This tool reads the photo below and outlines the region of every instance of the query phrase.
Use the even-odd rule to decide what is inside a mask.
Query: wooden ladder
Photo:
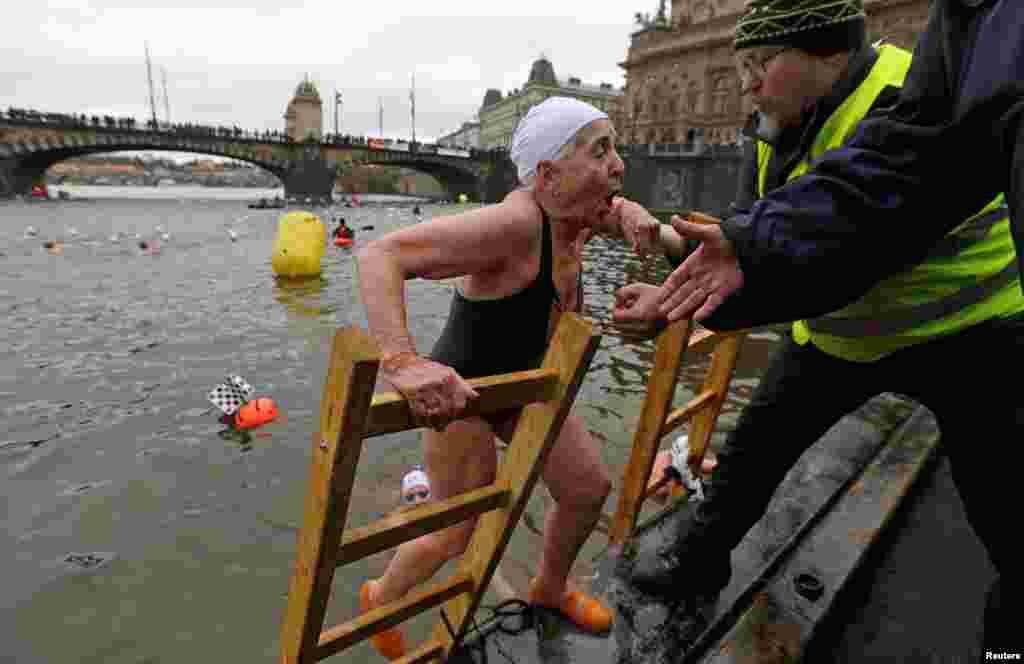
[[[562,315],[540,369],[469,380],[480,395],[466,412],[466,417],[525,406],[494,483],[443,501],[425,504],[356,529],[344,531],[363,438],[418,428],[404,399],[395,393],[373,396],[380,357],[377,343],[357,328],[343,328],[335,334],[322,396],[319,429],[312,440],[312,461],[304,513],[281,638],[283,664],[307,664],[320,661],[434,607],[442,606],[441,616],[429,640],[400,660],[405,664],[444,659],[460,645],[515,528],[597,348],[600,338],[577,314]],[[322,632],[335,568],[439,530],[480,515],[468,547],[451,578]]]
[[[622,544],[633,535],[639,513],[645,501],[664,484],[664,479],[648,489],[648,482],[661,439],[674,431],[690,419],[688,465],[695,476],[699,476],[702,462],[728,391],[741,344],[748,332],[715,333],[704,329],[694,333],[695,322],[688,319],[676,321],[661,332],[657,339],[654,362],[633,443],[630,459],[625,470],[622,489],[608,537],[613,544]],[[688,403],[670,412],[680,371],[687,352],[703,350],[712,344],[716,345],[702,387]],[[686,491],[683,487],[681,495],[685,496]]]
[[[717,333],[704,329],[695,332],[696,325],[692,319],[683,319],[669,325],[657,336],[654,365],[649,375],[646,393],[632,447],[630,459],[625,470],[621,494],[608,533],[611,544],[621,545],[633,535],[643,503],[665,484],[664,479],[648,489],[648,482],[661,439],[674,431],[690,419],[688,465],[694,475],[699,477],[702,463],[730,384],[741,344],[748,332],[744,330],[725,333]],[[710,365],[700,390],[687,404],[670,412],[681,368],[688,352],[705,350],[714,345]],[[692,211],[681,214],[691,223],[716,224],[720,221],[708,215]],[[685,497],[687,491],[684,487],[678,494]]]

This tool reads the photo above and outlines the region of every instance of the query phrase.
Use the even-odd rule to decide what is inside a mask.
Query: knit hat
[[[747,0],[745,10],[738,20],[735,31],[734,46],[736,50],[766,45],[789,46],[821,55],[826,55],[860,47],[864,42],[866,17],[862,0]]]

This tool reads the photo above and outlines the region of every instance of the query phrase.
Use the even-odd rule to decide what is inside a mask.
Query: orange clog
[[[535,580],[530,583],[530,600],[532,604],[559,611],[584,631],[594,634],[604,634],[610,630],[613,618],[613,613],[596,598],[579,590],[569,591],[565,593],[559,606],[555,607],[536,601],[534,589]]]
[[[399,628],[393,627],[378,633],[370,637],[370,641],[378,652],[389,660],[395,660],[404,656],[406,651],[403,636]],[[369,579],[360,587],[360,613],[365,613],[371,610],[371,585],[376,583]]]

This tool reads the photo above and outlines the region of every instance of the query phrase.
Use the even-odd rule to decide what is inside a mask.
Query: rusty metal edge
[[[830,502],[799,529],[733,605],[735,609],[720,616],[687,651],[679,663],[736,664],[798,662],[816,631],[833,607],[844,586],[852,577],[915,484],[937,456],[939,433],[933,417],[925,408],[918,406],[864,469],[852,477]],[[813,599],[800,595],[793,582],[801,574],[811,574],[821,582],[821,595]]]

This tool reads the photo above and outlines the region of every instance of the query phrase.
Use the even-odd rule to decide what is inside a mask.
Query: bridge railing
[[[25,125],[66,129],[85,129],[121,133],[125,132],[208,140],[228,140],[237,142],[295,144],[294,140],[285,133],[275,130],[249,130],[234,126],[218,126],[189,123],[164,123],[151,120],[142,122],[130,117],[118,117],[107,115],[54,113],[35,110],[10,107],[6,111],[0,108],[0,121]],[[428,143],[401,141],[408,151],[424,154],[465,157],[472,159],[497,159],[507,154],[507,150],[470,148],[467,155],[462,151]],[[320,138],[319,145],[344,148],[370,148],[373,141],[378,139],[356,135],[327,133]]]

